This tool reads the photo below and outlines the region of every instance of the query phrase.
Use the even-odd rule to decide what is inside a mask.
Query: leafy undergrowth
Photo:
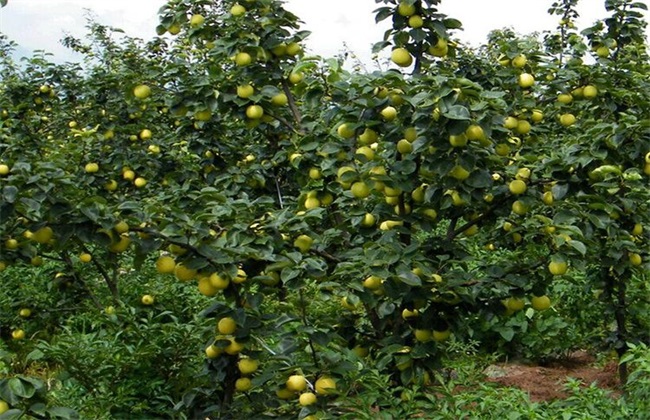
[[[518,363],[507,363],[495,364],[493,359],[474,355],[466,355],[451,362],[454,367],[444,375],[437,376],[438,385],[428,385],[421,384],[408,387],[392,388],[386,386],[388,378],[372,372],[364,380],[367,388],[362,392],[341,402],[342,411],[339,415],[325,418],[365,419],[421,418],[432,419],[585,419],[608,418],[646,419],[650,414],[647,397],[650,393],[650,352],[645,345],[632,347],[627,359],[634,370],[625,386],[618,384],[616,362],[597,363],[594,357],[584,353],[575,354],[564,360],[559,360],[544,366],[525,365]]]

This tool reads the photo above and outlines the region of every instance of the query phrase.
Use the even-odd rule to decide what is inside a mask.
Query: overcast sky
[[[100,23],[120,27],[129,35],[148,39],[155,35],[158,10],[166,0],[9,0],[8,6],[0,10],[0,31],[19,44],[19,54],[24,55],[39,49],[54,53],[57,61],[75,60],[74,54],[66,50],[59,42],[65,33],[82,37],[84,33],[84,8],[91,9],[98,18]],[[298,15],[305,23],[305,28],[313,32],[308,41],[308,49],[314,53],[330,57],[342,51],[344,44],[364,61],[369,62],[370,46],[381,38],[386,27],[376,27],[372,12],[377,6],[374,0],[286,0],[286,8]],[[555,28],[558,18],[549,16],[546,12],[553,0],[443,0],[440,11],[463,22],[464,31],[456,33],[461,40],[476,45],[483,41],[490,30],[511,27],[521,34]],[[581,0],[579,10],[581,18],[577,23],[579,27],[584,27],[605,16],[604,0]]]

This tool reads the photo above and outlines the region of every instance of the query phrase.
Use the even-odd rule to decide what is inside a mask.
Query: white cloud
[[[54,53],[61,62],[75,57],[58,42],[66,31],[76,36],[84,36],[84,9],[91,9],[101,23],[122,28],[129,35],[147,39],[154,35],[158,21],[157,12],[167,1],[160,0],[10,0],[8,6],[0,10],[0,30],[20,45],[22,50],[43,49]],[[380,6],[373,0],[287,0],[286,7],[300,17],[305,23],[305,29],[312,30],[312,35],[308,40],[308,47],[312,52],[325,56],[332,56],[342,52],[345,45],[365,62],[370,62],[370,50],[373,43],[381,40],[386,26],[375,25],[372,11]],[[443,0],[440,11],[463,22],[465,30],[457,33],[460,39],[475,45],[483,41],[490,30],[511,27],[519,33],[525,33],[555,28],[558,19],[546,14],[551,0]],[[605,16],[603,0],[583,0],[578,8],[583,17],[577,22],[580,28],[590,24],[598,18]]]

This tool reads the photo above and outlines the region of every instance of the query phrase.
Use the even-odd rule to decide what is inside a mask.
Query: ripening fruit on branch
[[[366,128],[361,135],[358,136],[359,144],[364,145],[369,145],[377,141],[378,140],[378,136],[377,132],[370,128]]]
[[[451,330],[447,329],[442,331],[437,330],[433,330],[432,337],[432,339],[436,342],[442,342],[448,340],[451,335]]]
[[[254,89],[252,85],[248,84],[244,85],[242,85],[238,86],[236,92],[237,92],[237,96],[243,99],[247,99],[248,98],[254,94]]]
[[[417,129],[414,127],[409,127],[405,129],[404,134],[404,138],[410,142],[412,143],[413,142],[417,139],[418,135]]]
[[[549,272],[553,275],[565,275],[568,270],[568,264],[564,261],[552,260],[548,265]]]
[[[282,388],[277,390],[276,391],[276,395],[279,399],[283,400],[287,400],[291,399],[295,397],[295,393],[291,391],[286,388]]]
[[[82,253],[81,255],[80,253],[79,259],[81,262],[86,263],[90,262],[92,259],[92,258],[91,254],[86,253]]]
[[[404,1],[401,1],[398,6],[397,10],[399,15],[403,16],[404,17],[408,17],[412,16],[415,12],[416,11],[415,6]]]
[[[10,172],[10,168],[8,165],[4,164],[0,164],[0,176],[4,176],[9,174]]]
[[[531,305],[534,310],[539,311],[543,311],[551,307],[551,301],[549,297],[545,295],[541,296],[533,296],[531,299]]]
[[[93,163],[87,163],[84,168],[84,169],[86,173],[94,173],[98,172],[99,168],[99,166],[97,163],[91,162]]]
[[[143,295],[141,299],[141,303],[146,306],[148,306],[153,305],[154,301],[154,297],[151,295],[145,294],[147,295]]]
[[[430,46],[428,49],[429,54],[430,54],[436,57],[445,57],[448,53],[448,41],[442,38],[438,38],[438,39],[435,45]]]
[[[308,406],[316,403],[317,399],[316,395],[314,393],[310,392],[306,392],[301,394],[299,398],[299,402],[301,406]]]
[[[518,200],[512,203],[512,212],[516,214],[522,216],[526,214],[528,210],[528,207],[521,201]]]
[[[596,51],[597,56],[601,58],[605,58],[609,57],[610,54],[609,49],[607,46],[601,46],[597,48]]]
[[[472,141],[473,140],[479,141],[485,139],[485,133],[482,127],[479,125],[473,124],[475,125],[471,125],[466,129],[465,134],[468,140]]]
[[[510,182],[509,187],[510,192],[515,195],[520,195],[525,193],[527,189],[526,183],[521,180],[517,179]]]
[[[304,201],[304,206],[306,210],[310,210],[315,208],[319,208],[321,204],[320,200],[316,197],[309,197]]]
[[[529,88],[533,86],[535,82],[534,78],[531,74],[527,73],[521,73],[523,74],[519,75],[518,82],[519,86],[523,88]]]
[[[218,293],[219,289],[215,288],[211,283],[209,277],[201,277],[198,282],[197,286],[199,293],[200,293],[205,296],[210,297],[214,296]]]
[[[337,392],[336,388],[336,384],[335,380],[327,376],[323,376],[316,380],[314,387],[317,394],[322,395],[329,395]]]
[[[523,309],[525,305],[525,303],[523,299],[515,297],[508,297],[504,302],[505,307],[509,310],[513,312],[519,311]]]
[[[233,334],[236,330],[237,326],[236,322],[233,318],[229,317],[224,317],[219,320],[217,325],[217,329],[220,334],[228,335]]]
[[[208,359],[212,359],[216,358],[221,355],[222,351],[222,349],[213,344],[212,344],[206,348],[205,351],[206,356]]]
[[[361,181],[352,184],[350,191],[351,191],[352,195],[356,198],[362,199],[368,197],[370,194],[370,189],[366,183]]]
[[[292,375],[287,379],[286,384],[286,389],[292,392],[299,392],[305,390],[307,387],[307,381],[305,377],[301,375]]]
[[[510,116],[509,116],[505,118],[504,123],[504,127],[511,130],[517,128],[518,124],[518,119],[514,117]]]
[[[451,135],[449,138],[449,142],[452,147],[463,147],[467,145],[468,139],[467,135],[465,134],[461,134],[457,135]]]
[[[251,119],[255,120],[260,119],[264,115],[264,111],[262,107],[259,105],[251,105],[247,107],[246,112],[246,116]]]
[[[374,159],[375,157],[375,152],[371,147],[367,146],[360,146],[355,152],[355,157],[356,157],[358,161],[360,156],[364,156],[364,157],[366,161],[370,161]]]
[[[195,117],[196,121],[205,122],[210,120],[212,116],[212,114],[210,110],[200,110],[202,111],[197,111],[194,115],[194,119]]]
[[[235,55],[234,61],[237,66],[241,67],[250,65],[252,63],[252,59],[251,55],[245,52],[240,52]]]
[[[205,19],[202,15],[198,14],[195,14],[191,16],[190,21],[190,26],[193,28],[195,28],[202,25],[205,21]]]
[[[355,132],[348,124],[344,123],[340,125],[339,125],[337,129],[337,134],[343,138],[347,139],[352,138],[355,134]]]
[[[226,289],[229,285],[230,284],[230,280],[226,277],[221,276],[218,274],[214,273],[210,275],[209,279],[210,283],[214,288],[218,290],[222,290]]]
[[[178,280],[183,281],[190,281],[196,278],[197,270],[188,267],[181,263],[178,263],[174,269],[174,273]]]
[[[271,103],[276,106],[283,106],[287,105],[289,101],[287,95],[284,93],[278,93],[271,98]]]
[[[628,257],[631,264],[631,265],[635,266],[639,266],[641,265],[643,261],[641,255],[637,253],[629,253]]]
[[[389,220],[382,222],[379,227],[379,229],[383,231],[387,231],[393,229],[394,227],[401,226],[403,225],[403,221],[398,221]]]
[[[181,26],[177,24],[173,24],[169,26],[168,31],[171,35],[175,35],[179,34],[181,30]]]
[[[158,257],[156,264],[156,269],[158,273],[163,274],[170,274],[174,273],[176,267],[176,263],[173,257],[165,255]]]
[[[461,166],[457,165],[449,172],[449,176],[456,179],[456,180],[463,181],[470,177],[470,172]]]
[[[143,188],[147,183],[146,179],[141,177],[137,177],[134,181],[134,186],[137,188]]]
[[[135,97],[142,100],[148,98],[151,94],[151,90],[149,86],[142,84],[144,85],[139,85],[134,88],[133,93]]]
[[[531,115],[531,120],[536,123],[542,122],[544,115],[541,110],[533,110],[532,114]]]
[[[238,268],[237,270],[237,274],[236,275],[232,280],[233,283],[238,284],[244,283],[247,279],[247,274],[242,268]]]
[[[408,67],[413,63],[413,58],[409,52],[404,48],[399,47],[393,50],[391,54],[391,60],[397,65],[401,67]]]
[[[402,140],[399,140],[396,146],[397,150],[401,155],[405,155],[410,154],[413,150],[413,146],[409,141],[405,139],[400,139]]]
[[[551,191],[547,191],[543,193],[542,198],[542,202],[547,205],[552,205],[554,201],[554,197],[552,192]]]
[[[597,97],[598,95],[598,90],[595,86],[591,85],[587,85],[583,87],[583,97],[586,99],[593,99]]]
[[[238,3],[236,3],[231,7],[230,12],[232,16],[237,17],[243,16],[246,12],[246,8]]]
[[[37,230],[32,234],[31,239],[36,242],[40,244],[46,244],[52,240],[54,233],[51,227],[46,226]]]
[[[383,109],[382,109],[380,113],[382,117],[385,121],[391,121],[395,119],[397,115],[397,111],[394,107],[390,106],[388,106]]]
[[[230,338],[230,344],[224,348],[224,350],[227,354],[232,355],[236,355],[240,353],[244,348],[245,347],[243,343],[237,342],[234,338]]]
[[[573,101],[573,97],[572,94],[567,93],[563,93],[563,94],[558,95],[557,101],[562,104],[569,104]]]
[[[576,117],[573,114],[567,113],[560,116],[560,124],[566,127],[573,125],[576,121]]]
[[[299,249],[302,253],[306,253],[310,250],[313,243],[313,239],[307,235],[304,235],[304,234],[297,237],[294,242],[294,246]]]
[[[286,54],[290,56],[295,56],[301,53],[302,52],[302,48],[300,44],[296,42],[292,42],[287,45],[286,50]]]
[[[257,360],[250,358],[246,357],[239,360],[238,365],[239,372],[243,375],[249,375],[253,373],[257,370],[259,366],[259,362]]]
[[[364,287],[371,290],[375,290],[379,289],[382,285],[383,281],[380,277],[376,276],[369,276],[369,277],[365,279],[362,283],[363,287]]]
[[[416,309],[410,310],[406,308],[404,310],[403,308],[402,315],[401,313],[403,319],[408,320],[406,319],[417,318],[419,315],[419,311]]]
[[[511,63],[513,67],[518,68],[523,68],[527,63],[527,59],[524,55],[520,55],[512,59]]]
[[[235,389],[240,392],[244,392],[249,391],[252,387],[252,383],[250,378],[244,377],[242,378],[238,378],[235,382]]]
[[[304,78],[304,74],[301,72],[291,72],[288,78],[289,82],[295,85],[296,84],[301,83]]]
[[[21,329],[16,329],[18,330],[13,330],[11,333],[12,339],[17,340],[21,340],[25,338],[25,331]]]
[[[363,218],[360,224],[363,227],[371,227],[375,225],[376,221],[376,219],[374,215],[370,213],[366,213]]]
[[[413,15],[409,17],[408,22],[408,26],[415,29],[421,28],[424,25],[424,21],[421,16],[417,15]]]
[[[416,341],[424,343],[430,341],[432,338],[432,330],[422,329],[415,329],[414,332],[414,336],[416,340]]]
[[[531,130],[531,125],[528,121],[524,120],[518,120],[516,129],[515,130],[516,133],[522,135],[528,134]]]

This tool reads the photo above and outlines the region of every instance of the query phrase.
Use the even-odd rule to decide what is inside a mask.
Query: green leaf
[[[470,114],[469,110],[465,107],[460,105],[453,105],[449,107],[443,105],[441,108],[441,113],[444,117],[455,120],[470,120]]]
[[[566,195],[569,189],[569,185],[567,184],[555,184],[551,189],[554,199],[560,200],[561,199]]]
[[[420,286],[422,283],[421,279],[416,275],[410,271],[406,271],[399,274],[399,279],[404,283],[411,286]]]
[[[65,407],[53,407],[48,410],[50,415],[54,418],[69,419],[80,419],[79,414],[75,410]]]
[[[1,416],[0,414],[0,420],[17,420],[23,417],[24,412],[22,410],[16,409],[10,409],[2,414]]]
[[[26,361],[34,361],[42,359],[44,357],[44,353],[41,351],[37,349],[35,349],[26,356]]]
[[[458,29],[462,28],[462,22],[456,19],[448,18],[443,21],[443,22],[446,28],[449,29]]]
[[[0,0],[0,7],[4,7],[8,4],[8,0]]]
[[[498,327],[500,328],[496,328],[503,339],[509,342],[514,338],[515,333],[514,329],[507,327]]]
[[[586,251],[587,251],[585,244],[579,241],[573,240],[569,240],[568,243],[571,247],[578,251],[582,256],[586,255]]]
[[[493,179],[488,171],[473,171],[470,175],[465,181],[466,184],[474,188],[487,188],[491,186],[493,182]]]
[[[18,192],[18,188],[14,186],[8,185],[10,186],[5,186],[3,189],[3,194],[4,200],[8,203],[14,203],[16,199]]]
[[[8,386],[11,392],[15,395],[22,398],[30,398],[35,394],[35,389],[33,385],[22,381],[18,378],[11,378],[8,382]]]

